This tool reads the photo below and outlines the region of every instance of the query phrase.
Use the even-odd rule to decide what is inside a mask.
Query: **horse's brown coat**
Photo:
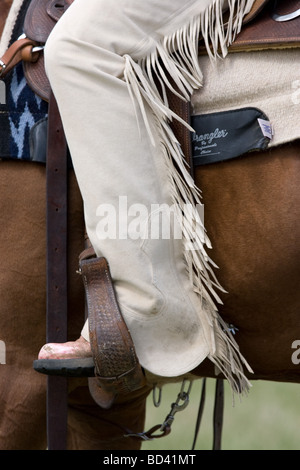
[[[300,254],[299,236],[300,232],[300,195],[298,190],[300,182],[300,140],[293,143],[227,162],[197,168],[195,177],[198,186],[202,189],[205,208],[205,222],[213,247],[213,258],[220,268],[217,273],[220,282],[229,293],[222,295],[224,306],[219,309],[224,319],[240,328],[236,338],[243,353],[254,370],[256,378],[283,381],[300,382],[300,367],[292,363],[291,356],[293,351],[291,347],[293,341],[300,338],[299,318],[300,306],[300,266],[299,262]]]
[[[32,367],[32,363],[45,340],[45,285],[46,279],[45,252],[46,248],[45,235],[45,169],[42,165],[24,162],[2,161],[0,176],[0,212],[1,224],[0,239],[1,253],[0,286],[1,306],[0,325],[1,339],[6,343],[6,365],[0,365],[0,450],[31,449],[44,449],[46,445],[45,409],[46,377],[35,372]],[[119,424],[139,432],[143,428],[145,396],[148,394],[146,389],[137,394],[137,401],[130,397],[124,404],[118,403],[109,411],[101,410],[90,397],[85,379],[79,380],[72,379],[68,382],[70,387],[69,428],[69,446],[73,449],[119,449],[126,448],[135,449],[139,447],[139,442],[123,438]],[[82,221],[82,211],[81,200],[73,173],[71,173],[69,184],[70,227],[69,250],[70,267],[69,271],[70,299],[69,338],[75,340],[82,326],[84,306],[83,288],[80,276],[76,274],[78,254],[82,251],[84,227]]]
[[[228,162],[197,168],[195,178],[202,191],[205,205],[205,223],[214,247],[212,257],[219,266],[218,278],[229,293],[223,296],[224,302],[221,312],[225,319],[240,329],[236,337],[245,356],[255,371],[255,378],[300,382],[300,368],[291,361],[291,343],[300,337],[299,324],[300,300],[299,240],[300,230],[299,214],[300,200],[300,142],[291,145]],[[45,339],[45,283],[46,279],[45,204],[45,168],[38,164],[2,160],[0,176],[0,244],[1,256],[0,279],[1,310],[0,321],[0,340],[4,340],[7,348],[7,364],[0,366],[0,449],[44,449],[46,445],[45,407],[46,378],[33,371],[32,363]],[[90,397],[85,380],[71,379],[70,383],[69,406],[69,429],[68,448],[73,449],[137,449],[141,444],[122,436],[121,425],[136,431],[143,430],[145,403],[148,389],[128,397],[108,411],[100,409]],[[84,302],[81,278],[76,274],[78,254],[82,251],[83,238],[82,205],[74,174],[70,172],[70,222],[69,239],[70,275],[69,338],[75,340],[82,326]],[[0,9],[0,26],[4,24],[11,0],[5,0]],[[212,367],[206,362],[196,370],[200,374],[213,376]]]

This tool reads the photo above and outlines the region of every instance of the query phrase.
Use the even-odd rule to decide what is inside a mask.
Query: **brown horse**
[[[300,228],[299,215],[300,141],[287,145],[230,161],[196,168],[195,179],[202,192],[205,205],[205,222],[213,247],[213,258],[220,268],[217,274],[221,283],[229,293],[223,296],[224,306],[219,310],[224,319],[238,328],[236,339],[243,353],[254,370],[253,379],[260,379],[300,383],[300,368],[291,361],[293,341],[300,338],[299,324],[300,296],[299,242]],[[46,449],[45,405],[46,379],[32,370],[32,363],[45,339],[46,266],[45,215],[45,167],[39,164],[16,161],[1,161],[0,185],[1,229],[0,235],[1,259],[0,281],[1,297],[0,337],[6,346],[6,364],[0,365],[0,449]],[[146,398],[150,390],[144,389],[134,395],[126,396],[109,410],[103,410],[94,403],[89,393],[86,380],[69,379],[69,416],[68,449],[139,449],[140,443],[132,439],[123,437],[122,425],[138,432],[143,430]],[[69,173],[69,290],[69,339],[76,339],[82,325],[84,301],[81,279],[76,273],[78,255],[82,250],[83,216],[80,196],[73,172]],[[206,360],[196,371],[201,376],[214,377],[214,371]],[[1,6],[1,24],[4,24],[11,0]]]

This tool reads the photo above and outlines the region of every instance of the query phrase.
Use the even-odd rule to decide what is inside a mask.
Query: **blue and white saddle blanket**
[[[45,143],[47,124],[48,103],[44,101],[35,94],[28,85],[24,75],[22,63],[19,63],[0,83],[0,158],[3,159],[45,161]],[[22,34],[22,30],[24,18],[24,11],[20,11],[11,36],[11,44]],[[35,136],[44,134],[42,151],[37,149],[35,143]],[[28,2],[25,1],[21,9],[26,11]]]

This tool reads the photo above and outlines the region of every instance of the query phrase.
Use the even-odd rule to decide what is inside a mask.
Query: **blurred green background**
[[[253,381],[249,395],[240,399],[236,398],[234,407],[232,403],[232,392],[225,381],[225,406],[222,445],[222,450],[300,450],[300,385],[262,381]],[[198,380],[193,383],[188,407],[183,411],[177,413],[172,426],[171,434],[166,437],[143,443],[142,450],[191,450],[200,399],[202,380]],[[147,400],[146,430],[155,425],[163,422],[180,390],[180,384],[165,385],[162,390],[162,402],[159,408],[154,407],[151,394]],[[206,401],[203,418],[196,445],[196,450],[211,450],[213,433],[212,422],[213,412],[215,383],[214,379],[207,379]]]

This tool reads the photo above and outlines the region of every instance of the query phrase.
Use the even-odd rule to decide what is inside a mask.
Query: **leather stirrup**
[[[136,354],[133,342],[118,305],[107,261],[104,257],[90,257],[91,250],[87,250],[88,258],[80,257],[80,271],[82,275],[86,296],[90,341],[95,367],[95,378],[89,378],[89,387],[91,395],[99,406],[106,409],[112,405],[116,396],[120,394],[126,394],[141,388],[147,383]]]

